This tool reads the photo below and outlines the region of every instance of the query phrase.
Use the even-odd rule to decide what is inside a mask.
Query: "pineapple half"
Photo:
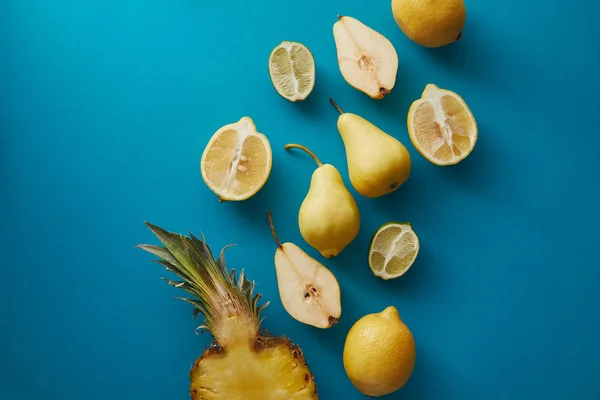
[[[197,328],[209,330],[215,340],[195,362],[190,372],[190,393],[193,400],[291,400],[318,399],[314,378],[300,349],[285,337],[273,337],[260,328],[259,314],[269,303],[259,306],[260,293],[253,296],[254,284],[249,281],[242,270],[236,283],[235,270],[227,271],[223,248],[218,259],[215,259],[203,236],[199,239],[192,234],[188,237],[167,231],[157,226],[145,223],[164,246],[144,245],[136,246],[160,258],[157,262],[180,277],[182,281],[173,281],[165,279],[167,283],[190,294],[195,298],[176,298],[194,305],[194,317],[200,312],[204,317],[205,323]]]

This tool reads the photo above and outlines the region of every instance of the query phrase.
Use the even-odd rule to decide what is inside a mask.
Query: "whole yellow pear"
[[[396,308],[391,305],[381,312],[367,315],[358,320],[351,328],[346,338],[343,354],[343,362],[345,370],[352,383],[359,391],[367,396],[376,397],[383,396],[395,392],[404,386],[412,374],[416,360],[416,351],[414,338],[411,332],[401,319]]]
[[[311,181],[311,187],[299,210],[299,227],[302,235],[306,242],[319,251],[326,258],[337,256],[357,236],[360,226],[360,220],[358,208],[352,195],[345,187],[341,176],[337,169],[331,165],[326,164],[314,172]]]
[[[415,42],[423,46],[432,48],[439,47],[452,43],[461,38],[466,19],[466,8],[463,0],[392,0],[392,11],[396,22],[405,35]]]
[[[355,200],[346,187],[338,170],[332,164],[324,164],[306,147],[296,144],[287,144],[285,149],[298,148],[309,154],[317,162],[318,168],[313,172],[309,189],[301,205],[298,215],[299,228],[302,236],[307,243],[320,252],[322,256],[326,258],[335,257],[347,247],[357,236],[360,228],[360,214]]]
[[[368,198],[376,198],[395,191],[408,180],[411,172],[411,160],[409,152],[402,143],[367,120],[356,114],[345,112],[336,104],[334,100],[330,100],[340,113],[338,118],[337,127],[345,147],[349,177],[352,185],[359,193]]]

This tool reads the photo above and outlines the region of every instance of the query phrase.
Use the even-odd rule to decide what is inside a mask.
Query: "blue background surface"
[[[0,3],[0,203],[1,247],[0,312],[0,399],[188,399],[188,370],[210,337],[196,336],[190,307],[171,298],[179,293],[159,279],[168,274],[133,245],[156,241],[141,221],[147,220],[173,231],[203,233],[214,250],[236,242],[228,254],[229,267],[244,268],[271,305],[265,310],[265,327],[274,334],[285,334],[301,346],[314,373],[322,400],[364,398],[346,378],[341,359],[344,338],[351,325],[360,317],[394,304],[415,335],[418,356],[410,383],[389,399],[599,399],[600,348],[599,229],[598,124],[600,2],[467,0],[468,18],[463,41],[432,51],[411,43],[395,25],[388,1],[175,1],[5,0]],[[315,166],[307,156],[285,153],[283,144],[297,141],[313,149],[322,160],[337,165],[348,185],[343,145],[335,127],[337,116],[327,100],[331,95],[348,111],[359,113],[405,143],[414,160],[411,179],[397,193],[371,201],[356,195],[362,215],[362,229],[357,239],[338,258],[325,261],[303,242],[295,219]],[[202,182],[198,166],[203,147],[218,127],[249,115],[272,142],[274,157],[272,175],[261,193],[245,203],[220,204]],[[328,332],[301,325],[284,312],[278,295],[273,264],[274,245],[265,217],[272,208],[281,239],[298,243],[337,275],[342,288],[343,310],[341,321]],[[405,121],[408,108],[429,82],[459,93],[468,102],[480,128],[480,139],[472,156],[454,168],[439,168],[425,161],[409,142]],[[352,15],[389,37],[399,53],[400,64],[395,91],[382,101],[374,101],[347,85],[339,73],[331,28],[338,14]],[[386,282],[373,277],[365,261],[369,238],[379,225],[390,220],[410,221],[421,238],[421,253],[411,271],[399,280]],[[317,88],[304,104],[289,104],[273,91],[266,67],[270,50],[285,39],[304,42],[317,57]]]

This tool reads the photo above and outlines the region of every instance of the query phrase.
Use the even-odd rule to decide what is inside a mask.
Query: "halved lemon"
[[[258,192],[264,185],[269,177],[272,165],[272,152],[270,144],[266,136],[258,132],[252,119],[248,117],[243,117],[238,122],[226,125],[221,128],[212,136],[203,153],[200,166],[203,179],[209,188],[218,196],[221,201],[241,201],[249,198]]]
[[[428,84],[422,94],[421,98],[413,102],[409,110],[407,120],[409,136],[416,149],[428,160],[437,165],[443,166],[457,164],[468,156],[475,146],[478,136],[478,128],[474,117],[466,103],[459,95],[449,90],[441,89],[433,84]]]
[[[298,42],[284,41],[272,50],[269,59],[269,73],[274,87],[280,96],[292,102],[305,100],[309,96],[313,89],[315,84],[315,63],[314,58],[310,50],[304,45]]]
[[[385,280],[393,279],[402,276],[410,269],[417,257],[420,247],[419,240],[410,223],[389,222],[381,226],[374,235],[371,241],[369,249],[369,265],[373,273],[377,276]]]

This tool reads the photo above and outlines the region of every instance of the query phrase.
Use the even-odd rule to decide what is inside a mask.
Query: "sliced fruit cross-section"
[[[277,246],[274,258],[279,293],[284,308],[294,319],[305,324],[324,329],[330,328],[339,321],[341,313],[340,287],[337,279],[326,267],[310,256],[294,243],[288,242],[282,244],[278,239],[272,219],[272,213],[268,212],[268,218],[274,240]]]
[[[414,262],[419,252],[419,239],[409,223],[400,223],[390,222],[380,227],[374,235],[371,242],[369,250],[369,265],[373,273],[382,279],[387,280],[399,277],[406,273],[410,268]]]
[[[457,164],[468,156],[475,146],[478,136],[478,128],[474,117],[464,100],[454,92],[442,89],[433,84],[427,84],[421,98],[413,102],[409,110],[407,121],[409,135],[412,142],[419,152],[428,160],[433,163],[441,166]]]
[[[305,100],[309,96],[313,89],[315,84],[315,63],[313,55],[307,47],[301,43],[288,41],[282,41],[271,53],[269,59],[269,71],[272,83],[279,95],[292,102]]]
[[[333,27],[333,33],[336,46],[339,68],[342,75],[349,85],[375,99],[380,99],[389,94],[395,85],[398,66],[398,55],[392,43],[384,36],[355,18],[340,15]]]
[[[237,122],[224,126],[214,134],[205,148],[201,161],[201,171],[203,179],[209,188],[218,196],[221,201],[238,201],[247,199],[257,193],[264,185],[269,177],[272,165],[272,151],[268,140],[263,134],[258,133],[252,119],[248,117],[244,117]]]
[[[254,293],[255,283],[250,281],[242,268],[239,274],[227,267],[223,249],[218,257],[214,256],[204,237],[191,234],[187,236],[168,231],[152,224],[146,224],[163,245],[142,244],[138,247],[158,257],[156,261],[179,278],[175,281],[164,279],[168,284],[187,293],[190,297],[176,298],[193,305],[193,316],[203,316],[203,323],[197,328],[208,331],[213,337],[213,342],[194,363],[189,374],[189,392],[192,400],[317,400],[318,396],[313,376],[299,347],[285,337],[268,335],[261,327],[260,313],[269,303],[259,304],[262,294]]]

